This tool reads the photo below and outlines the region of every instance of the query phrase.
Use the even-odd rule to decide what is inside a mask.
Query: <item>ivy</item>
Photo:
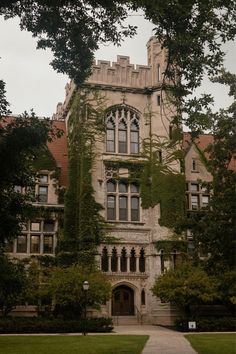
[[[104,133],[103,105],[104,101],[96,91],[86,91],[84,90],[77,93],[74,98],[71,108],[71,114],[68,122],[69,132],[69,186],[65,196],[65,209],[64,232],[59,241],[58,251],[73,254],[77,254],[78,261],[89,263],[93,261],[95,252],[96,246],[100,244],[104,237],[104,221],[100,214],[102,206],[95,201],[92,183],[92,170],[94,165],[95,153],[95,141],[102,138]]]
[[[163,250],[165,254],[170,254],[174,252],[175,250],[179,252],[186,253],[187,253],[188,240],[178,240],[172,239],[170,240],[160,240],[156,242],[156,248],[158,251]]]
[[[42,147],[38,148],[35,153],[35,158],[33,161],[32,166],[35,171],[45,170],[52,171],[56,171],[57,169],[57,165],[56,161],[46,145]]]

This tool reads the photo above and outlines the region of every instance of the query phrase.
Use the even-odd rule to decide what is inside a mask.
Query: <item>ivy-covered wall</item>
[[[92,172],[95,156],[94,146],[95,140],[102,136],[104,130],[102,100],[100,96],[95,92],[80,91],[75,96],[71,108],[71,112],[68,124],[69,136],[69,185],[65,195],[65,208],[64,231],[59,241],[59,251],[78,253],[81,260],[84,253],[88,262],[88,254],[93,254],[97,245],[101,243],[104,235],[103,220],[99,213],[103,207],[95,201],[94,192],[92,185]]]

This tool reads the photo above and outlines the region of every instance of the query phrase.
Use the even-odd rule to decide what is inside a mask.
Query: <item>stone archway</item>
[[[120,285],[113,289],[112,296],[112,316],[127,316],[134,315],[134,290],[131,288],[125,285]]]

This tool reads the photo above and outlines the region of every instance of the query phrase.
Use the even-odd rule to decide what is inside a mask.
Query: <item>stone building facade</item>
[[[152,37],[147,44],[148,65],[132,65],[127,56],[117,56],[117,62],[99,61],[94,64],[92,74],[85,83],[86,87],[95,88],[99,90],[106,99],[106,136],[104,141],[96,141],[96,161],[93,176],[93,183],[96,201],[104,207],[102,214],[107,222],[111,223],[110,236],[117,240],[115,244],[105,245],[100,245],[98,250],[97,261],[102,271],[106,273],[112,285],[112,299],[102,309],[102,315],[119,317],[119,321],[140,321],[150,323],[170,324],[175,316],[169,305],[158,300],[152,294],[151,290],[156,278],[170,265],[168,260],[164,263],[163,254],[156,249],[155,245],[156,241],[166,239],[171,235],[171,230],[159,224],[160,212],[160,205],[147,209],[142,209],[140,197],[140,187],[134,183],[124,183],[123,178],[129,180],[131,171],[122,162],[139,162],[142,158],[140,153],[142,149],[141,141],[148,138],[154,134],[161,139],[169,139],[173,109],[166,101],[165,93],[162,89],[162,74],[165,68],[165,53],[161,48],[159,43]],[[66,96],[64,104],[58,104],[54,119],[65,121],[67,127],[70,115],[69,103],[77,87],[72,82],[66,86]],[[177,172],[181,171],[179,161],[172,161],[171,168]],[[165,151],[159,151],[160,157],[164,159]]]

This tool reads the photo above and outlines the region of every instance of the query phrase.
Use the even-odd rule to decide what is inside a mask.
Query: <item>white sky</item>
[[[32,108],[38,116],[51,116],[55,111],[57,103],[64,101],[65,93],[64,88],[68,80],[66,75],[59,74],[54,71],[49,64],[52,59],[52,53],[48,50],[36,50],[36,39],[32,37],[31,33],[24,31],[20,31],[17,19],[4,21],[3,17],[0,17],[0,78],[6,82],[7,98],[11,105],[11,110],[13,114],[19,114],[28,111]],[[147,64],[146,51],[146,44],[152,33],[153,26],[141,16],[134,16],[129,18],[129,23],[138,26],[138,33],[133,39],[125,39],[121,47],[116,47],[112,45],[102,46],[96,53],[96,59],[100,59],[116,61],[116,55],[126,55],[130,56],[130,62],[134,64]],[[214,94],[217,108],[228,105],[229,101],[227,96],[227,92],[221,85],[211,84],[205,80],[201,91]],[[226,68],[232,72],[236,73],[236,67],[235,63],[236,53],[236,43],[231,42],[224,47],[227,54],[225,64]]]

